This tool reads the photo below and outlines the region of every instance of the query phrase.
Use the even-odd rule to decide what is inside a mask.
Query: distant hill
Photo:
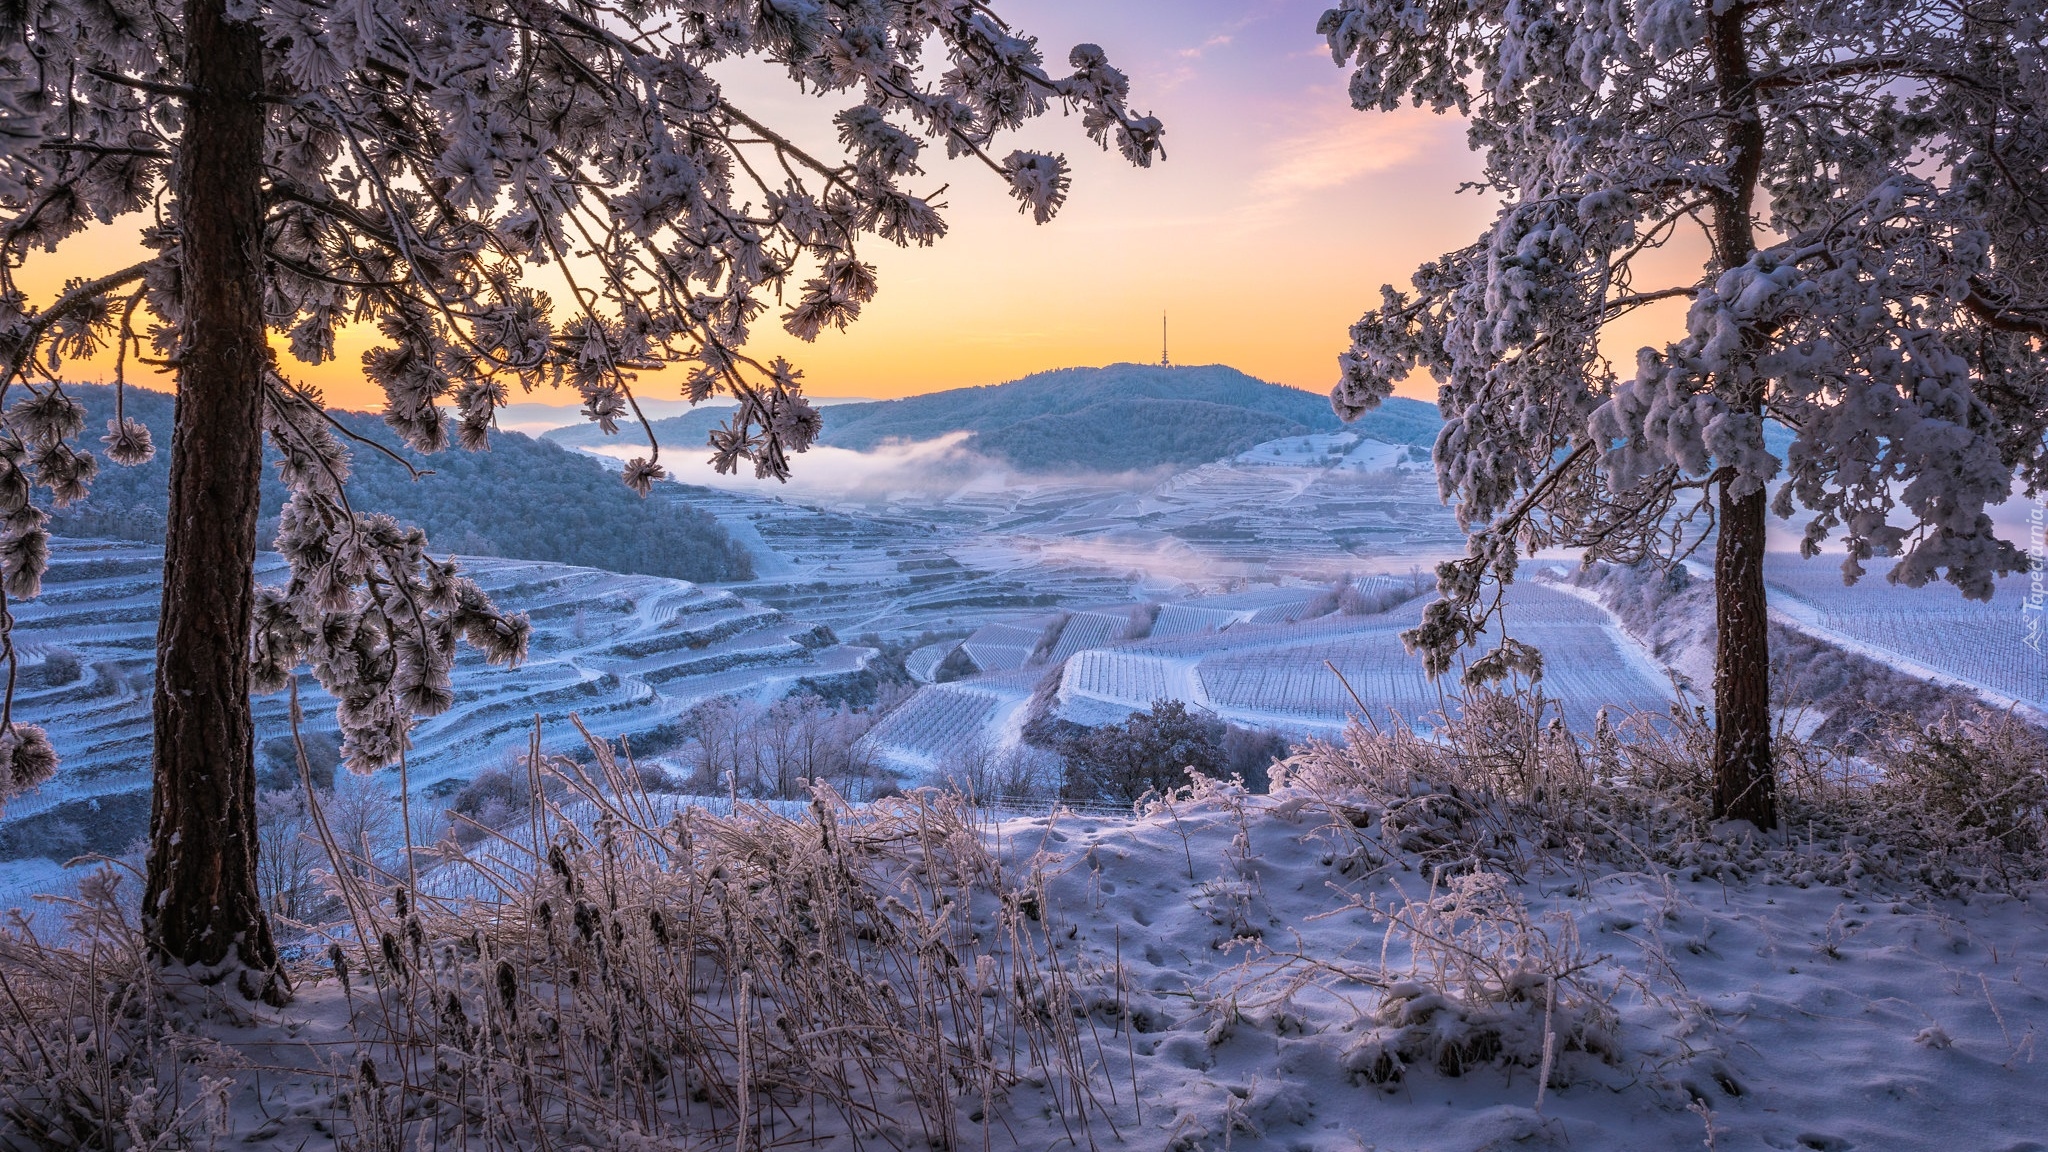
[[[431,456],[402,452],[417,467],[434,471],[415,484],[399,465],[370,448],[354,444],[348,492],[354,508],[382,512],[424,529],[435,552],[545,561],[701,582],[750,579],[752,559],[710,515],[668,500],[641,500],[622,485],[616,474],[591,457],[514,432],[493,435],[491,451],[472,453],[453,448]],[[167,394],[129,388],[126,413],[149,427],[159,452],[149,463],[129,469],[104,462],[87,501],[55,512],[50,529],[58,534],[162,542],[166,510],[174,400]],[[92,448],[114,409],[113,388],[99,385],[67,385],[65,390],[88,409],[86,447]],[[375,415],[339,412],[335,419],[355,433],[394,448],[400,441]],[[267,545],[285,495],[272,469],[265,467],[261,539]]]
[[[503,406],[497,412],[497,426],[502,430],[519,432],[536,437],[549,430],[587,423],[580,403],[550,403],[521,399]],[[684,415],[692,410],[686,401],[653,399],[638,396],[639,407],[652,419],[666,418]]]
[[[588,427],[594,434],[598,431],[585,417],[580,403],[545,403],[534,401],[519,401],[502,406],[496,415],[499,429],[518,432],[537,437],[552,430]],[[728,398],[718,397],[696,407],[683,400],[653,398],[643,393],[652,389],[636,389],[635,398],[640,409],[652,422],[694,415],[706,416],[707,421],[722,411],[729,412],[736,404]],[[821,407],[873,402],[866,397],[832,398],[813,397],[813,403]],[[590,443],[601,443],[604,439],[600,433]]]
[[[1004,384],[952,390],[863,405],[848,405],[827,414],[827,442],[844,448],[869,449],[889,439],[926,440],[955,430],[987,434],[1037,417],[1070,415],[1107,402],[1141,400],[1206,403],[1282,420],[1309,430],[1335,430],[1339,425],[1325,398],[1297,389],[1271,384],[1224,366],[1165,368],[1150,365],[1122,364],[1101,368],[1075,368],[1044,372]],[[1166,416],[1172,409],[1152,409],[1154,416]]]
[[[1192,400],[1122,399],[1093,404],[1073,412],[1042,415],[973,435],[965,447],[1031,472],[1052,472],[1083,466],[1092,471],[1141,470],[1162,466],[1201,463],[1234,455],[1264,441],[1306,434],[1310,428],[1281,417],[1220,404]]]
[[[1062,368],[1003,384],[951,390],[895,400],[835,405],[824,413],[822,444],[865,451],[891,440],[928,440],[954,432],[972,433],[969,447],[1032,471],[1118,471],[1169,464],[1197,464],[1227,456],[1267,439],[1342,428],[1324,396],[1262,381],[1227,366],[1173,367],[1121,363],[1103,368]],[[1365,436],[1401,444],[1431,446],[1441,423],[1432,405],[1396,398],[1351,427]],[[684,446],[700,442],[724,413],[702,411],[653,423],[664,445]],[[546,433],[545,438],[568,446],[589,447],[618,442],[585,425]]]
[[[714,407],[707,405],[684,414],[650,421],[651,426],[665,453],[672,448],[687,457],[706,444],[710,430],[724,424],[734,411],[730,404]],[[568,448],[595,448],[609,446],[626,446],[638,449],[645,445],[644,432],[635,421],[621,420],[618,434],[606,436],[597,425],[584,421],[542,433],[539,439]],[[825,419],[828,433],[833,416],[827,412]]]

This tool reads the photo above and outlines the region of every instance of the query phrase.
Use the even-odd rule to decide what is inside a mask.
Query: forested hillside
[[[926,440],[962,431],[973,434],[967,447],[1029,471],[1121,471],[1165,465],[1194,465],[1228,456],[1267,439],[1341,428],[1325,396],[1262,381],[1222,365],[1170,368],[1123,363],[1102,368],[1073,368],[1040,373],[1004,384],[951,390],[894,400],[836,405],[824,409],[821,444],[865,451],[892,440]],[[1351,427],[1365,436],[1393,443],[1430,447],[1442,423],[1432,405],[1395,397]],[[694,447],[728,414],[723,411],[700,411],[652,423],[657,436],[666,447]],[[544,438],[574,448],[633,442],[637,430],[623,426],[618,437],[606,437],[592,425],[547,432]]]
[[[435,552],[546,561],[702,582],[751,579],[751,558],[709,515],[673,501],[641,500],[594,458],[516,433],[498,433],[489,452],[444,451],[430,457],[402,448],[377,416],[337,411],[335,417],[347,430],[399,450],[416,468],[432,471],[415,482],[399,464],[374,448],[356,443],[348,492],[353,507],[385,513],[426,530]],[[148,426],[159,450],[154,460],[134,468],[103,464],[87,500],[56,512],[51,527],[58,534],[162,542],[172,434],[172,396],[130,387],[126,394],[126,414]],[[114,389],[105,385],[70,385],[66,390],[88,409],[88,429],[103,428],[115,409]],[[264,481],[262,542],[268,544],[285,492],[268,470]]]
[[[844,406],[827,414],[826,441],[844,448],[865,449],[894,438],[926,439],[954,431],[990,433],[1037,417],[1072,414],[1095,405],[1119,401],[1200,402],[1285,421],[1312,430],[1333,430],[1340,425],[1323,396],[1264,382],[1226,366],[1163,368],[1151,365],[1120,364],[1102,368],[1071,368],[1040,373],[1003,384],[952,390],[869,404]]]
[[[1080,467],[1093,471],[1141,470],[1160,466],[1202,463],[1233,455],[1264,441],[1307,433],[1308,427],[1278,416],[1204,401],[1125,399],[1094,404],[1073,412],[1048,414],[978,432],[966,443],[969,448],[1029,471],[1048,472]]]

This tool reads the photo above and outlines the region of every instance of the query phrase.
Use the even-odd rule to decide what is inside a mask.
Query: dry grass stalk
[[[345,915],[297,981],[303,989],[331,974],[347,982],[347,1053],[338,1065],[308,1049],[267,1070],[271,1077],[322,1078],[334,1094],[322,1122],[339,1149],[738,1146],[756,1150],[856,1138],[869,1147],[1010,1146],[1003,1102],[1022,1092],[1084,1147],[1106,1116],[1088,1076],[1105,1056],[1078,1028],[1072,977],[1053,945],[1047,900],[991,853],[970,809],[956,798],[924,793],[854,809],[821,786],[801,819],[751,807],[725,819],[664,803],[641,790],[629,754],[592,737],[586,763],[532,753],[528,827],[498,832],[466,850],[450,838],[415,887],[330,836],[317,802],[309,807],[332,858],[326,880]],[[236,1076],[227,1053],[176,1041],[179,998],[152,982],[132,924],[94,922],[67,948],[0,933],[14,1015],[32,1025],[0,1030],[0,1143],[19,1130],[30,1148],[195,1148],[207,1140],[197,1073]],[[95,1013],[105,1022],[70,1034],[48,1023]],[[115,902],[97,893],[81,903],[81,916],[104,917]]]

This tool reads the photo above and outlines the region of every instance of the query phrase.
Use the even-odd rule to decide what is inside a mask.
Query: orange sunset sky
[[[1170,313],[1175,363],[1226,363],[1261,378],[1320,392],[1331,386],[1348,327],[1390,281],[1403,286],[1418,263],[1476,239],[1494,215],[1493,199],[1455,189],[1480,171],[1459,119],[1412,109],[1390,114],[1354,112],[1343,93],[1347,77],[1312,30],[1326,0],[1007,0],[996,7],[1016,26],[1036,36],[1056,72],[1074,42],[1097,41],[1133,79],[1133,106],[1165,120],[1168,161],[1143,172],[1093,148],[1074,119],[1052,112],[1004,145],[1065,152],[1075,166],[1073,196],[1051,225],[1033,225],[986,168],[929,151],[924,188],[945,185],[951,234],[932,248],[900,250],[872,240],[863,255],[879,266],[882,292],[853,327],[804,346],[764,317],[750,351],[791,358],[815,395],[889,397],[1007,380],[1052,367],[1158,360],[1161,311]],[[798,92],[776,68],[746,64],[721,73],[735,102],[808,143],[828,147],[831,115],[849,101]],[[95,274],[133,256],[132,228],[120,222],[51,253],[35,253],[21,279],[46,302],[66,277]],[[382,398],[359,375],[360,355],[376,335],[366,328],[343,339],[338,361],[312,368],[287,360],[288,370],[348,407],[379,407]],[[69,365],[74,379],[106,378],[112,364]],[[672,381],[642,380],[642,395],[674,398]],[[1434,384],[1419,378],[1400,390],[1433,400]],[[541,393],[522,398],[566,404],[573,396]]]

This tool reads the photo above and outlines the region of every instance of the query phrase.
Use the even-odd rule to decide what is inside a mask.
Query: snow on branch
[[[643,495],[667,472],[636,397],[646,373],[680,367],[693,403],[724,392],[741,403],[708,445],[719,469],[783,480],[821,427],[794,366],[745,353],[759,323],[774,321],[806,341],[854,321],[879,289],[865,244],[929,245],[947,228],[923,164],[926,147],[981,160],[1041,223],[1056,213],[1069,187],[1063,159],[1018,151],[997,162],[1004,137],[1055,107],[1079,113],[1085,135],[1140,167],[1163,155],[1161,123],[1129,109],[1129,80],[1092,44],[1073,48],[1066,75],[1048,70],[1037,41],[1001,22],[983,0],[918,3],[662,0],[622,7],[575,0],[232,0],[228,18],[256,25],[266,46],[264,92],[249,94],[268,108],[264,313],[289,358],[315,365],[335,358],[340,328],[373,326],[380,339],[361,361],[396,438],[417,452],[487,447],[498,407],[536,387],[573,387],[588,418],[610,431],[637,422],[650,446],[622,477]],[[176,0],[53,0],[0,27],[0,384],[33,386],[33,405],[9,410],[0,433],[0,487],[11,493],[0,542],[11,588],[33,588],[45,549],[37,486],[59,503],[84,495],[96,461],[35,413],[63,406],[59,365],[106,347],[171,367],[181,358],[180,210],[168,182],[189,119]],[[307,659],[342,705],[352,758],[366,768],[397,756],[412,718],[445,707],[456,637],[509,661],[524,650],[524,622],[500,614],[412,531],[344,501],[347,452],[311,391],[292,387],[278,367],[267,424],[292,493],[276,543],[292,563],[291,579],[260,604],[257,663],[267,684]],[[774,63],[798,86],[837,101],[838,153],[823,155],[734,105],[712,70],[737,58]],[[136,219],[149,260],[74,285],[40,311],[17,285],[18,271],[41,251],[64,251],[89,225]],[[128,429],[107,441],[116,458],[146,451]]]
[[[1435,378],[1446,423],[1435,453],[1442,493],[1477,534],[1470,558],[1445,570],[1446,615],[1415,637],[1437,668],[1487,623],[1478,589],[1534,548],[1561,543],[1607,556],[1690,551],[1714,522],[1710,513],[1675,535],[1683,495],[1715,485],[1738,497],[1769,487],[1777,516],[1800,520],[1808,553],[1838,538],[1850,580],[1871,555],[1901,555],[1891,577],[1913,586],[1940,578],[1977,597],[2026,558],[1993,527],[1987,507],[2048,489],[2048,27],[2038,4],[1998,0],[1961,7],[1893,2],[1720,5],[1704,0],[1635,0],[1596,6],[1557,0],[1341,0],[1318,23],[1360,109],[1389,110],[1407,102],[1465,114],[1501,209],[1486,236],[1425,266],[1353,326],[1332,406],[1353,419],[1418,372]],[[1611,324],[1647,304],[1682,298],[1691,304],[1666,338],[1613,365]],[[1672,283],[1670,241],[1690,219],[1708,252],[1693,283]],[[1655,254],[1658,289],[1638,288]]]

